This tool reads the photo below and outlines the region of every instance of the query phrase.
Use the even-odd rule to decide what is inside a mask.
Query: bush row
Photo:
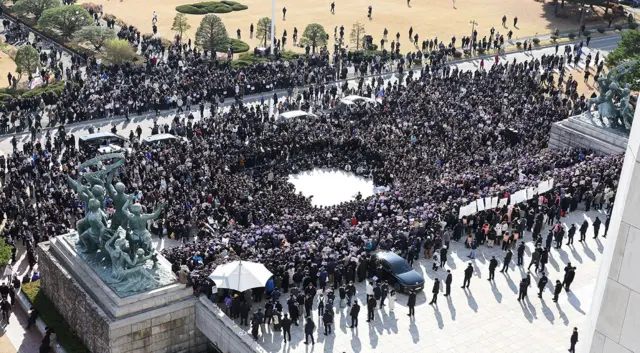
[[[187,14],[191,14],[202,15],[210,13],[228,13],[234,11],[239,11],[248,9],[248,6],[232,1],[225,1],[227,0],[218,2],[216,1],[207,2],[203,2],[191,4],[181,5],[176,7],[176,11]]]

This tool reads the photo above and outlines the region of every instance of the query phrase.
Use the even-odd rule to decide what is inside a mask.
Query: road
[[[93,126],[101,131],[109,131],[112,125],[116,126],[118,133],[126,137],[134,130],[140,125],[143,131],[143,137],[150,135],[154,120],[161,124],[170,124],[175,114],[168,113],[157,117],[150,114],[137,117],[132,116],[129,122],[122,118],[104,119],[67,125],[67,131],[73,133],[77,137],[88,133],[88,127]],[[595,57],[595,52],[599,51],[601,56],[605,55],[615,47],[620,40],[620,35],[592,39],[588,48],[584,48],[585,55],[591,52]],[[519,62],[552,54],[556,51],[553,46],[538,49],[528,53],[520,52],[507,54],[500,57],[501,62],[507,61],[512,62],[514,58]],[[475,70],[479,68],[481,58],[462,61],[452,64],[462,70]],[[12,147],[10,142],[12,135],[0,136],[0,153],[7,154],[11,153]],[[31,137],[27,133],[15,134],[18,144],[18,148]],[[494,63],[493,56],[486,56],[484,60],[485,69],[489,69]],[[244,99],[245,103],[254,103],[260,101],[261,95],[255,95]],[[398,73],[391,73],[382,76],[387,80],[394,82],[398,80]],[[269,102],[272,110],[273,109],[272,92],[263,95]],[[569,65],[568,69],[584,69],[584,61],[581,61],[577,66]],[[350,87],[357,87],[357,79],[350,79],[349,83]],[[287,91],[277,91],[278,97],[283,100]],[[193,111],[197,121],[201,118],[198,111]],[[228,107],[231,103],[231,99],[221,107]],[[39,137],[44,144],[43,134],[39,134]],[[563,51],[563,45],[560,45],[559,53]],[[205,116],[209,115],[209,111],[205,109]],[[343,82],[337,82],[338,87]],[[50,132],[55,134],[55,129]],[[369,82],[371,77],[365,81]]]

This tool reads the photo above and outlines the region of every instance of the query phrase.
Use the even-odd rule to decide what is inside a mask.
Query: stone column
[[[635,111],[635,122],[631,131],[618,187],[607,239],[594,293],[586,330],[579,333],[577,352],[606,353],[623,353],[640,352],[640,121],[640,108]],[[567,329],[567,347],[571,331]]]

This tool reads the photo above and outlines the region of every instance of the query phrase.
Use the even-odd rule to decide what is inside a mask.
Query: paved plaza
[[[415,319],[408,318],[407,295],[399,293],[394,312],[389,312],[388,306],[375,312],[375,321],[370,324],[366,322],[366,311],[364,282],[357,285],[357,296],[361,306],[358,329],[350,329],[351,320],[345,308],[337,309],[334,321],[334,334],[324,336],[321,322],[314,307],[313,317],[317,327],[315,346],[304,344],[304,331],[302,327],[292,326],[292,343],[284,345],[281,333],[270,329],[257,340],[268,352],[370,352],[374,350],[385,352],[475,352],[566,352],[573,327],[584,328],[595,282],[606,239],[593,240],[590,226],[586,244],[578,243],[579,233],[575,237],[574,246],[563,245],[561,250],[552,250],[546,271],[549,281],[541,300],[537,296],[537,281],[539,277],[532,266],[532,286],[524,303],[517,302],[518,285],[528,266],[532,249],[531,234],[526,232],[527,249],[525,255],[525,267],[515,266],[516,254],[506,275],[496,271],[495,282],[488,282],[488,262],[494,255],[499,261],[501,270],[504,253],[499,247],[488,248],[484,244],[477,249],[475,261],[467,259],[468,251],[461,243],[451,243],[451,250],[446,268],[451,270],[453,277],[451,297],[443,297],[446,270],[431,271],[432,260],[421,259],[412,266],[426,278],[425,290],[418,294]],[[563,291],[557,304],[552,302],[552,289],[557,279],[562,281],[564,265],[568,262],[577,267],[575,280],[569,293]],[[565,227],[587,220],[591,223],[597,215],[602,220],[606,216],[598,211],[583,212],[577,211],[562,219]],[[470,261],[475,269],[468,291],[461,289],[464,269]],[[437,305],[429,306],[433,281],[437,276],[441,281],[441,289]],[[288,295],[284,294],[281,298],[285,312]],[[547,235],[548,227],[542,234]]]

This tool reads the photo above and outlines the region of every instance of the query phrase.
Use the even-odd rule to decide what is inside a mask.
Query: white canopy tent
[[[265,266],[259,263],[237,261],[218,266],[209,277],[216,284],[217,288],[232,289],[241,292],[254,288],[264,287],[269,278],[272,276],[271,272],[267,270]]]

